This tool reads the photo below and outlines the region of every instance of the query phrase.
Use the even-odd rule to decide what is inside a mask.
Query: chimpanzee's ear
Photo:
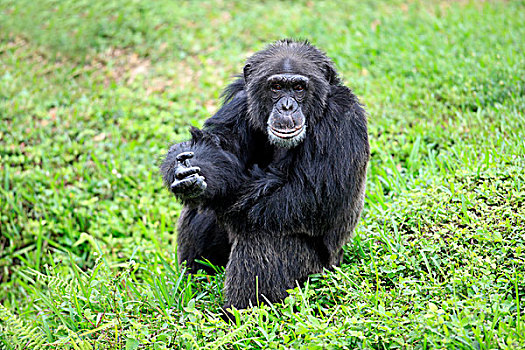
[[[247,64],[244,66],[243,73],[245,82],[248,78],[251,73],[251,64]]]
[[[340,81],[334,65],[331,61],[325,63],[324,68],[325,77],[329,84],[332,85],[336,85],[340,83]]]

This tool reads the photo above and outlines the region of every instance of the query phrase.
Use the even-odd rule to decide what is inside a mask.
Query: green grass
[[[354,1],[350,2],[282,1],[249,2],[232,1],[198,2],[58,1],[0,0],[0,349],[401,349],[517,349],[525,347],[525,113],[525,5],[524,1],[486,2]],[[295,289],[283,303],[255,308],[238,314],[237,325],[225,324],[219,317],[224,276],[185,275],[176,262],[176,222],[181,206],[163,189],[157,169],[158,160],[170,144],[189,138],[188,126],[198,126],[218,108],[220,91],[242,67],[244,59],[267,43],[283,37],[307,38],[331,55],[343,77],[367,106],[372,155],[368,176],[366,206],[354,239],[345,248],[344,264],[334,271],[312,277],[308,285]]]

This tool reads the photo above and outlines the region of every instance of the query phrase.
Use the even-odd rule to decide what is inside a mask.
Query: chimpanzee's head
[[[255,128],[266,131],[270,142],[279,147],[291,148],[300,144],[306,136],[307,128],[312,129],[316,122],[323,114],[328,94],[330,90],[330,85],[336,85],[340,83],[332,62],[323,52],[305,42],[299,42],[288,40],[281,40],[271,45],[249,58],[244,68],[244,76],[246,88],[250,121]]]

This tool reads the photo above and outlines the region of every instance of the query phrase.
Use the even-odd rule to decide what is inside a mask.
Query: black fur
[[[173,145],[160,166],[164,182],[186,205],[179,222],[179,262],[186,261],[192,270],[205,267],[193,261],[207,259],[214,264],[226,266],[225,294],[227,307],[245,308],[267,300],[273,302],[284,298],[287,290],[304,281],[309,275],[341,263],[342,247],[351,236],[363,207],[367,163],[369,158],[369,147],[365,112],[354,94],[342,84],[330,59],[322,52],[306,42],[282,40],[253,55],[247,62],[243,75],[225,90],[223,106],[214,116],[206,121],[202,130],[193,128],[191,141]],[[282,73],[300,74],[308,78],[311,84],[301,109],[307,121],[306,137],[293,147],[280,147],[268,141],[267,122],[273,106],[265,80],[270,76]],[[199,172],[190,176],[202,176],[205,182],[197,196],[181,193],[177,174],[189,172],[183,167],[198,167]],[[175,159],[179,153],[193,151],[194,156],[183,164]]]

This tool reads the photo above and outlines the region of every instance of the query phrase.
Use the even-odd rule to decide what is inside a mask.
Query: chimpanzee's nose
[[[288,97],[289,98],[285,98],[284,102],[283,100],[282,109],[285,111],[290,111],[292,110],[294,105],[293,100],[292,98]]]

